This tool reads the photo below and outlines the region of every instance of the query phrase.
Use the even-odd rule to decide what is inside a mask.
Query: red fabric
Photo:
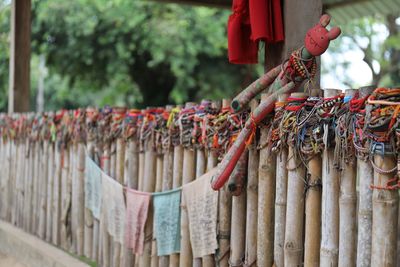
[[[232,10],[233,12],[229,18],[228,23],[228,50],[229,62],[237,64],[253,64],[258,62],[258,43],[260,40],[271,43],[279,42],[284,40],[284,39],[281,4],[281,0],[233,0]]]

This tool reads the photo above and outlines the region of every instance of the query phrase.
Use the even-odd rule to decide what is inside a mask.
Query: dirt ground
[[[8,256],[4,254],[0,253],[0,267],[27,267],[27,266],[20,263],[14,258]]]

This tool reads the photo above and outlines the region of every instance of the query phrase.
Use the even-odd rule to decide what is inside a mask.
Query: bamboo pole
[[[55,169],[54,173],[53,192],[53,218],[52,223],[53,221],[52,232],[52,243],[57,246],[60,242],[60,231],[59,227],[61,223],[61,200],[60,202],[61,196],[61,168],[62,156],[61,154],[62,152],[59,144],[56,144],[55,153]],[[83,254],[78,254],[81,255]]]
[[[358,225],[357,246],[357,267],[369,267],[371,262],[371,252],[372,226],[372,191],[370,186],[373,182],[373,169],[370,163],[367,161],[368,157],[363,158],[359,156],[357,159],[357,172],[359,183]],[[363,98],[370,94],[375,87],[365,87],[359,89],[359,97]]]
[[[259,192],[255,196],[251,196],[248,189],[247,199],[248,203],[248,224],[250,219],[255,217],[255,223],[251,223],[248,228],[253,233],[254,237],[250,240],[247,234],[247,240],[253,244],[248,249],[252,254],[248,260],[246,254],[246,262],[251,266],[256,263],[260,266],[272,266],[274,258],[274,210],[275,188],[276,180],[275,176],[276,170],[276,155],[270,152],[268,147],[262,147],[259,153],[259,162],[257,158],[257,151],[253,147],[249,152],[249,176],[248,187],[258,187]],[[269,128],[263,127],[260,131],[260,144],[268,144],[269,132]],[[266,94],[262,94],[261,99],[262,103],[269,96]],[[255,205],[255,211],[249,212],[250,207]],[[258,180],[257,173],[253,173],[255,169],[258,171]],[[254,105],[252,108],[253,111],[257,105]],[[259,216],[257,219],[257,211]],[[256,228],[258,232],[254,232]],[[252,203],[249,205],[249,200]]]
[[[30,232],[31,219],[32,211],[32,202],[33,180],[33,172],[34,150],[34,144],[31,140],[27,140],[28,144],[28,151],[26,155],[27,157],[27,163],[24,168],[19,168],[18,163],[16,163],[16,171],[17,179],[21,179],[20,181],[21,187],[19,199],[19,208],[20,212],[18,218],[18,225],[23,228],[26,232]],[[25,153],[21,151],[20,154]],[[19,178],[21,175],[23,178]],[[26,179],[23,182],[22,179]],[[21,150],[23,149],[20,145]],[[22,169],[22,173],[20,172]]]
[[[221,188],[219,192],[218,225],[218,243],[219,247],[216,254],[216,260],[217,266],[224,267],[229,267],[229,259],[231,231],[231,219],[232,197],[228,189],[227,184]],[[210,150],[209,152],[207,164],[208,166],[207,171],[211,171],[212,167],[217,166],[218,159],[216,151]],[[230,105],[230,99],[222,99],[222,108],[228,108]]]
[[[245,253],[244,262],[245,266],[257,266],[257,256],[264,253],[257,253],[258,241],[259,238],[257,237],[258,231],[258,190],[259,176],[267,176],[267,190],[270,190],[271,195],[264,198],[265,202],[262,203],[267,206],[271,203],[271,208],[268,212],[273,211],[274,188],[269,188],[270,183],[274,183],[274,179],[272,176],[268,177],[265,172],[265,170],[275,172],[269,168],[267,151],[263,149],[259,153],[257,149],[257,145],[254,141],[255,137],[252,142],[248,147],[249,150],[248,155],[248,171],[246,193],[247,198],[246,201],[246,228]],[[265,218],[263,222],[267,222],[266,225],[269,232],[270,229],[271,236],[272,238],[267,240],[262,240],[266,243],[271,244],[271,249],[267,251],[271,254],[271,266],[273,258],[272,255],[273,249],[273,216]],[[257,107],[258,101],[254,99],[249,103],[252,111]],[[262,138],[266,139],[268,134],[268,129],[264,128],[261,131]]]
[[[288,155],[287,145],[282,145],[276,157],[276,182],[275,195],[276,193],[275,202],[274,227],[274,263],[276,267],[284,267],[284,253],[285,233],[286,211],[287,191],[287,187],[288,171],[286,167]],[[261,198],[261,193],[263,191],[265,191],[265,186],[261,185],[261,182],[259,182],[259,196],[260,194],[259,202],[262,203]],[[285,102],[288,96],[286,94],[278,97],[278,101]],[[259,233],[259,240],[263,240],[262,239]],[[257,261],[260,265],[261,260]],[[264,192],[262,194],[266,194]]]
[[[93,226],[92,247],[92,253],[90,258],[97,262],[100,262],[100,258],[99,253],[100,255],[100,248],[99,250],[100,245],[99,240],[99,220],[95,218],[92,215],[93,219]],[[92,136],[88,135],[87,142],[87,149],[88,157],[95,161],[95,153],[96,155],[95,148],[95,141]],[[85,213],[92,212],[89,210],[88,212],[86,208],[85,209]],[[85,214],[85,218],[86,218],[86,214]]]
[[[144,170],[143,189],[144,192],[152,192],[155,190],[156,176],[156,153],[152,143],[149,139],[145,145],[146,149],[145,154]],[[139,267],[146,267],[151,265],[151,252],[153,224],[153,211],[150,205],[148,216],[145,227],[145,239],[144,244],[143,253],[139,259]]]
[[[288,152],[287,147],[283,146],[279,152],[276,158],[276,189],[275,212],[275,217],[274,240],[274,264],[278,267],[284,267],[284,255],[285,233],[286,216],[287,198],[287,187],[288,171],[286,167],[288,156]],[[259,190],[261,191],[263,187],[259,186]]]
[[[183,160],[183,147],[180,145],[174,146],[173,170],[173,188],[177,188],[181,186],[182,184],[182,180]],[[170,257],[170,267],[178,267],[180,266],[179,261],[180,263],[180,254],[176,253],[177,254],[171,254]]]
[[[205,173],[206,169],[207,159],[206,161],[206,156],[204,148],[197,148],[196,151],[196,179],[198,178]],[[201,262],[203,267],[214,267],[215,265],[215,263],[213,255],[207,255],[202,257]]]
[[[335,167],[333,163],[334,155],[334,149],[325,147],[322,158],[322,181],[323,185],[322,194],[322,214],[321,221],[322,225],[321,230],[321,239],[320,262],[321,266],[338,266],[339,239],[339,196],[340,188],[339,181],[340,179],[338,170]],[[336,96],[342,92],[340,90],[330,89],[326,89],[324,92],[324,97],[327,98]]]
[[[41,173],[40,194],[40,204],[39,217],[38,236],[43,240],[45,239],[46,227],[46,214],[47,206],[46,208],[47,192],[48,169],[49,151],[49,144],[48,140],[43,140],[43,155],[42,159],[40,163]]]
[[[60,241],[61,247],[65,250],[69,250],[71,245],[70,242],[70,237],[71,239],[69,228],[70,220],[70,214],[69,214],[71,202],[71,191],[72,181],[70,180],[69,167],[70,152],[69,145],[66,145],[62,151],[62,158],[61,181],[61,216],[60,223],[61,221],[60,228]]]
[[[138,155],[138,145],[136,140],[129,139],[127,142],[127,148],[125,151],[125,162],[124,179],[124,183],[128,188],[137,189],[138,187],[138,166],[139,162]],[[133,251],[125,246],[124,249],[124,256],[122,266],[125,267],[129,267],[133,265],[135,261],[135,256],[133,253]]]
[[[38,214],[39,214],[38,210],[39,188],[39,164],[41,156],[40,149],[40,142],[37,140],[34,141],[35,145],[33,152],[34,153],[33,162],[32,184],[33,183],[32,189],[33,187],[32,194],[32,207],[31,214],[32,218],[30,224],[30,231],[32,234],[36,234],[38,222]]]
[[[233,196],[232,201],[232,208],[231,231],[231,253],[229,263],[232,266],[243,266],[243,261],[245,250],[245,243],[246,221],[245,222],[246,214],[246,191],[243,190],[240,194]],[[229,180],[242,180],[246,179],[247,171],[248,154],[246,150],[241,156],[231,175],[230,176]]]
[[[305,215],[306,213],[305,226],[305,237],[304,266],[317,267],[321,265],[319,265],[320,259],[320,251],[321,229],[321,198],[322,194],[321,189],[321,181],[322,171],[321,167],[322,163],[321,158],[319,154],[313,156],[313,158],[309,160],[308,165],[308,189],[306,194]]]
[[[18,158],[19,147],[19,143],[15,140],[13,140],[12,145],[11,168],[11,178],[13,185],[13,191],[11,195],[12,201],[11,208],[12,206],[11,220],[11,224],[19,226],[18,221],[19,212],[18,214],[19,203],[19,199],[21,194],[20,192],[21,190],[20,179],[22,179],[23,175],[17,176],[17,170],[23,170],[26,162],[27,161],[25,155],[22,157]],[[21,161],[21,168],[16,168],[15,166],[17,162],[18,162]]]
[[[164,149],[163,170],[163,178],[162,191],[172,190],[173,180],[173,172],[174,156],[172,147],[168,144],[168,146]],[[168,267],[169,265],[169,256],[163,256],[159,257],[159,267]]]
[[[314,154],[309,160],[307,164],[307,187],[305,203],[305,225],[304,266],[313,266],[318,267],[320,260],[320,251],[321,229],[321,204],[322,192],[321,188],[322,184],[322,160],[320,154]],[[311,92],[311,96],[318,96],[322,90],[318,89]]]
[[[108,232],[106,218],[104,217],[104,213],[102,213],[102,216],[100,222],[101,243],[102,247],[102,262],[103,266],[111,266],[111,255],[110,236]],[[110,175],[111,163],[110,156],[111,158],[111,146],[110,142],[106,142],[103,147],[102,166],[103,170],[106,174]]]
[[[83,198],[83,202],[79,205],[83,205],[84,219],[84,253],[85,257],[93,259],[95,259],[93,254],[96,249],[93,246],[94,224],[94,220],[93,215],[90,209],[86,208],[84,204],[85,198]],[[84,157],[83,161],[86,162],[85,159],[85,155],[82,157]],[[84,188],[84,192],[88,189]],[[83,187],[85,185],[84,181],[83,183]],[[83,182],[84,180],[84,175],[83,177]]]
[[[47,199],[46,208],[47,206],[46,215],[46,240],[47,242],[51,242],[52,238],[52,215],[53,207],[52,209],[53,197],[54,169],[55,150],[54,143],[50,141],[49,144],[48,168],[48,172],[47,191]]]
[[[340,184],[339,207],[339,250],[338,267],[356,266],[356,247],[357,233],[356,216],[354,216],[356,213],[357,196],[356,187],[357,176],[356,178],[356,161],[346,162],[345,163],[341,171]],[[353,97],[358,90],[349,89],[345,91],[346,97]]]
[[[284,266],[301,266],[303,261],[303,243],[304,209],[304,187],[305,169],[294,155],[293,147],[289,145],[288,154],[288,160],[287,164],[288,168],[287,201],[285,233],[284,258]]]
[[[156,160],[156,175],[155,192],[160,192],[162,191],[163,181],[163,154],[161,153],[157,153]],[[155,236],[154,235],[152,240],[151,257],[151,266],[154,267],[158,267],[159,265],[159,259],[157,255],[157,241]],[[155,224],[153,224],[153,236],[155,233]]]
[[[189,225],[189,221],[186,207],[182,207],[181,212],[181,245],[180,262],[180,266],[202,266],[198,261],[193,259],[191,243],[190,242]],[[195,153],[193,149],[184,147],[183,152],[183,161],[182,182],[182,186],[192,181],[195,177]],[[194,103],[187,103],[184,107],[188,108],[194,105]]]
[[[374,188],[373,193],[372,234],[371,261],[371,266],[396,266],[397,260],[397,227],[398,221],[399,195],[397,190],[375,189]],[[385,155],[385,156],[374,154],[374,160],[376,165],[380,170],[376,169],[374,172],[374,185],[385,185],[393,178],[394,172],[387,171],[395,168],[397,163],[394,156]],[[379,171],[384,169],[385,172]]]
[[[85,236],[84,231],[85,224],[84,209],[84,182],[85,160],[85,148],[83,143],[79,142],[77,145],[77,163],[76,161],[77,178],[76,182],[77,188],[77,195],[76,193],[77,201],[77,211],[76,215],[78,224],[77,225],[77,251],[78,255],[84,255],[84,246],[85,242],[84,240]]]

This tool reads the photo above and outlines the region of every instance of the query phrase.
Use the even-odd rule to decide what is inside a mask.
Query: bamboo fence
[[[260,122],[246,141],[245,149],[214,205],[218,206],[216,236],[218,247],[213,254],[194,259],[190,238],[189,217],[183,204],[181,218],[181,252],[165,256],[158,256],[152,207],[150,208],[144,231],[145,237],[143,254],[137,256],[124,243],[120,243],[108,233],[106,218],[96,219],[85,205],[85,156],[89,157],[100,166],[103,171],[125,187],[146,192],[160,192],[178,188],[193,181],[217,166],[257,106],[259,101],[253,101],[248,109],[233,113],[227,100],[220,103],[205,101],[198,105],[189,103],[183,107],[173,107],[132,110],[118,108],[98,110],[93,108],[53,113],[0,115],[0,128],[2,139],[0,143],[0,218],[67,251],[96,261],[100,267],[138,266],[142,267],[205,266],[397,266],[399,202],[398,150],[400,146],[400,118],[398,114],[400,90],[362,88],[348,91],[324,90],[325,97],[296,93],[279,97],[274,112]],[[266,99],[266,95],[261,98],[261,103]]]

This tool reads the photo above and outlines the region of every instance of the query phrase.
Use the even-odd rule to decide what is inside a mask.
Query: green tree
[[[333,56],[331,62],[323,62],[323,73],[333,75],[341,82],[350,87],[357,87],[361,84],[355,84],[354,78],[350,76],[347,70],[353,62],[354,58],[344,58],[343,55],[348,51],[361,51],[363,56],[362,60],[368,67],[372,74],[372,81],[365,81],[364,85],[368,83],[380,86],[395,86],[400,84],[400,25],[396,21],[399,16],[392,14],[393,15],[369,17],[354,20],[345,25],[341,25],[342,29],[342,34],[338,42],[333,42],[328,52]]]
[[[158,106],[170,103],[182,103],[189,100],[197,101],[203,98],[216,99],[223,97],[230,97],[244,85],[243,81],[257,77],[256,67],[231,65],[227,60],[226,24],[229,11],[217,9],[138,1],[118,0],[76,0],[72,1],[54,0],[35,0],[33,4],[32,36],[33,54],[44,54],[49,72],[46,82],[46,101],[52,108],[56,106],[74,107],[78,106],[112,104],[134,106]]]

